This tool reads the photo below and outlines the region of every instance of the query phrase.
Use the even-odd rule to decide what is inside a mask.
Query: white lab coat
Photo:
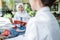
[[[21,20],[20,17],[22,17],[22,21],[27,22],[29,22],[27,21],[31,18],[30,17],[27,13],[28,12],[23,11],[22,13],[18,11],[19,12],[16,12],[14,16],[14,20]]]
[[[36,16],[30,19],[30,20],[27,25],[26,32],[24,36],[16,37],[18,38],[10,39],[12,40],[16,39],[17,40],[60,40],[60,35],[59,26],[56,19],[51,13],[49,7],[45,7],[43,8],[38,11],[37,12]]]
[[[54,14],[51,14],[49,7],[46,7],[42,8],[38,11],[37,12],[36,16],[34,18],[30,19],[30,20],[27,25],[26,32],[24,37],[23,40],[60,40],[60,32],[58,23],[56,19],[53,15]]]

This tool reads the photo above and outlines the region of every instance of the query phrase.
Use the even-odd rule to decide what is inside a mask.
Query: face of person
[[[32,10],[36,10],[35,9],[36,6],[34,1],[33,0],[29,0],[29,2],[31,6]]]
[[[32,10],[36,10],[40,9],[43,5],[41,1],[42,0],[29,0],[29,2],[31,6]]]
[[[18,10],[22,12],[24,9],[21,5],[18,7]]]

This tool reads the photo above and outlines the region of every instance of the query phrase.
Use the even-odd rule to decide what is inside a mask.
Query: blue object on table
[[[26,27],[18,27],[18,29],[23,30],[25,31],[23,32],[19,32],[19,35],[23,35],[25,33]]]
[[[23,26],[19,27],[16,27],[21,30],[25,30],[27,28]]]

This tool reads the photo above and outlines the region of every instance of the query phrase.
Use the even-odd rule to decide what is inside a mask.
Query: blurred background
[[[3,16],[7,13],[12,15],[9,16],[8,14],[8,16],[13,18],[16,11],[16,5],[19,3],[23,3],[24,5],[24,7],[27,12],[31,17],[35,16],[36,12],[35,14],[36,11],[32,11],[30,4],[29,5],[28,0],[0,0],[0,17],[5,17]],[[60,26],[60,0],[56,0],[56,3],[55,1],[54,6],[53,4],[50,8],[51,11],[57,19]]]

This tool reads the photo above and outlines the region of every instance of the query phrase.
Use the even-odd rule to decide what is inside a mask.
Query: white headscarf
[[[22,6],[24,10],[24,6],[23,3],[19,3],[16,7],[17,12],[18,11],[20,10],[18,10],[19,6]]]

